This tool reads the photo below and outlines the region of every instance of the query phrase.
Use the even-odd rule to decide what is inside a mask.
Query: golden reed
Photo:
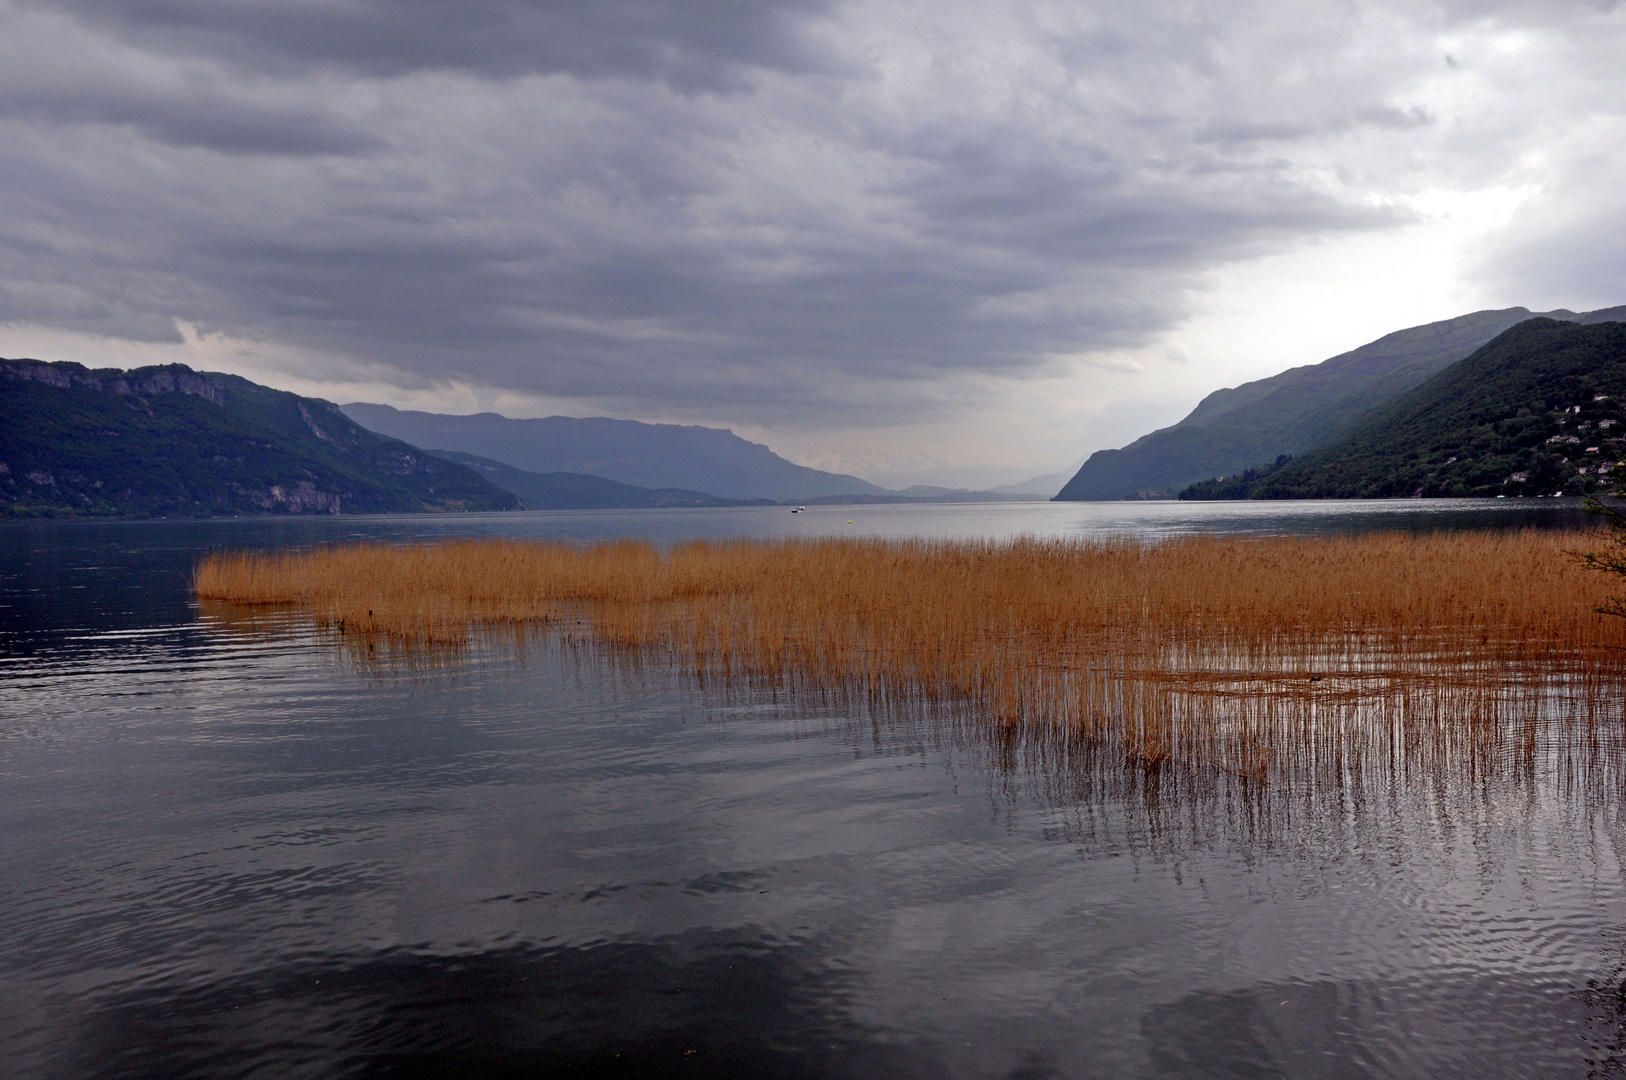
[[[459,643],[475,630],[529,624],[566,632],[618,653],[674,661],[696,675],[863,696],[887,709],[968,705],[987,722],[1034,735],[1120,744],[1130,759],[1152,769],[1175,759],[1263,777],[1278,757],[1335,763],[1386,741],[1406,760],[1531,748],[1541,726],[1556,720],[1615,745],[1626,698],[1626,620],[1597,614],[1608,584],[1572,555],[1596,537],[1581,533],[1523,532],[1272,539],[1194,538],[1158,543],[1022,540],[1010,543],[840,539],[694,542],[662,551],[642,541],[595,544],[471,541],[406,547],[366,544],[294,553],[232,553],[207,556],[194,571],[197,597],[237,605],[289,605],[346,636],[435,644]]]

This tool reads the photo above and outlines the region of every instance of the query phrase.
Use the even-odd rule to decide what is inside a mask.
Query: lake
[[[1571,499],[1300,504],[1002,504],[532,513],[478,516],[0,525],[0,1048],[9,1075],[28,1077],[740,1076],[745,1077],[1578,1077],[1626,1072],[1626,771],[1610,740],[1553,738],[1537,753],[1460,770],[1361,769],[1358,762],[1275,787],[1193,770],[1153,778],[1072,745],[1012,744],[961,712],[906,716],[832,698],[789,699],[769,688],[703,686],[658,665],[619,664],[548,639],[482,640],[463,650],[358,657],[289,616],[246,627],[203,618],[187,595],[191,564],[207,550],[483,536],[585,539],[824,535],[978,538],[1265,534],[1574,526],[1586,520]]]

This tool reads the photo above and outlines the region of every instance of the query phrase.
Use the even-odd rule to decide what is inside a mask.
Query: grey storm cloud
[[[687,90],[724,88],[744,66],[799,70],[812,66],[813,52],[797,31],[799,21],[828,7],[825,1],[710,0],[704,3],[673,3],[654,0],[598,0],[593,3],[502,0],[344,0],[251,0],[223,3],[213,0],[155,0],[132,2],[88,1],[56,5],[162,51],[202,52],[226,57],[242,67],[274,72],[295,72],[323,65],[386,78],[426,70],[457,70],[493,78],[559,71],[585,78],[624,76],[660,79]]]
[[[74,0],[49,4],[0,3],[0,318],[139,341],[175,340],[176,323],[314,350],[341,368],[387,366],[404,386],[457,380],[525,393],[594,401],[629,416],[716,413],[816,423],[823,414],[898,416],[942,404],[923,388],[948,375],[1032,375],[1063,357],[1132,346],[1177,322],[1201,273],[1308,236],[1392,227],[1407,211],[1362,198],[1364,168],[1416,169],[1414,138],[1442,138],[1438,116],[1406,94],[1444,59],[1420,34],[1413,50],[1361,53],[1363,10],[1299,5],[1025,7],[779,2],[432,3],[427,0]],[[1567,18],[1565,6],[1429,7],[1421,24],[1432,35],[1497,17],[1526,22]]]

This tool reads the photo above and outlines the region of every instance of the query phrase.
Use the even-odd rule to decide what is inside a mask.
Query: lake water
[[[1194,772],[1153,779],[1062,747],[1006,745],[970,718],[873,716],[862,704],[791,702],[745,688],[698,688],[670,670],[629,668],[539,640],[367,662],[288,620],[250,630],[202,619],[186,594],[190,565],[206,550],[466,536],[681,538],[849,533],[898,537],[1128,536],[1567,526],[1585,521],[1571,501],[1490,503],[1158,504],[767,508],[353,519],[7,525],[0,529],[0,1073],[25,1077],[633,1076],[952,1077],[1509,1077],[1617,1075],[1626,1068],[1626,786],[1615,754],[1570,749],[1465,772],[1344,772],[1271,788]]]

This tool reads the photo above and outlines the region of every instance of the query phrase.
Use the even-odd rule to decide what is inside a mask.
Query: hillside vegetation
[[[236,376],[196,372],[184,365],[94,370],[75,364],[0,359],[0,516],[196,516],[248,513],[340,513],[519,509],[521,501],[463,466],[435,458],[403,442],[371,433],[348,419],[333,403],[266,388]]]
[[[1335,498],[1579,495],[1613,486],[1626,452],[1626,322],[1582,325],[1537,317],[1509,329],[1470,356],[1381,407],[1349,433],[1311,452],[1268,469],[1192,485],[1181,498]]]
[[[1526,308],[1509,309],[1476,313],[1400,331],[1319,364],[1290,369],[1272,377],[1210,394],[1181,423],[1149,434],[1118,450],[1102,450],[1091,457],[1056,497],[1060,500],[1103,500],[1169,496],[1188,485],[1218,476],[1268,468],[1282,455],[1299,456],[1347,432],[1377,408],[1463,358],[1510,327],[1533,316]],[[1626,318],[1626,307],[1576,314],[1566,311],[1549,312],[1551,318],[1587,323]]]

